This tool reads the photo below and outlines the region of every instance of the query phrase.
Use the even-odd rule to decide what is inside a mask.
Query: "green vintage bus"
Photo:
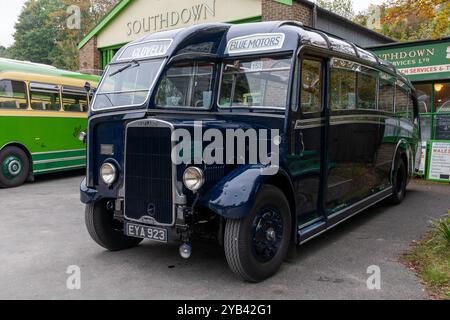
[[[87,75],[58,69],[50,66],[7,59],[0,59],[0,187],[16,187],[24,183],[27,179],[32,180],[35,175],[52,172],[81,168],[85,167],[86,163],[85,145],[79,138],[79,134],[85,129],[90,95],[85,87],[88,81],[91,88],[95,88],[99,80],[97,76]]]

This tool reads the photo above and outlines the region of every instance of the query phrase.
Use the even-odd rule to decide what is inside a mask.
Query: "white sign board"
[[[227,45],[226,53],[230,54],[237,53],[241,53],[258,51],[273,50],[280,49],[283,47],[285,36],[283,33],[270,33],[266,34],[256,34],[230,39]]]
[[[172,42],[172,39],[166,39],[162,40],[153,40],[135,44],[132,44],[125,48],[117,59],[118,61],[125,60],[148,58],[160,56],[164,56],[167,52]]]
[[[420,175],[424,175],[425,173],[425,167],[427,159],[427,142],[422,140],[420,148],[418,148],[416,158],[416,164],[417,174]]]
[[[428,179],[438,180],[443,181],[450,181],[450,142],[432,141],[431,143],[430,162],[428,174]]]

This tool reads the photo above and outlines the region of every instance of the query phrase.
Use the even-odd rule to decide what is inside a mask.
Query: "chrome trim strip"
[[[86,149],[73,149],[71,150],[63,150],[55,151],[43,152],[39,152],[31,153],[32,157],[34,155],[40,155],[49,154],[60,153],[73,152],[82,151],[86,151]]]
[[[33,170],[33,173],[39,173],[53,171],[57,170],[70,169],[80,168],[80,169],[85,167],[85,165],[73,165],[75,166],[70,166],[54,168],[45,169],[37,170]]]
[[[62,162],[75,160],[79,160],[86,159],[86,156],[80,156],[76,157],[71,157],[63,158],[49,159],[45,160],[33,161],[33,164],[37,165],[40,164],[53,163],[58,162]]]

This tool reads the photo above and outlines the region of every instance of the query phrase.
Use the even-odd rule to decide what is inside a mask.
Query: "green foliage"
[[[112,6],[116,4],[119,0],[27,0],[16,24],[16,31],[14,35],[15,42],[7,51],[8,55],[12,58],[20,60],[26,60],[53,65],[59,68],[71,70],[78,70],[78,52],[77,45],[90,30],[99,22]],[[71,5],[79,6],[81,13],[81,22],[80,29],[70,29],[67,24],[67,20],[72,13],[66,9]]]
[[[400,41],[407,41],[423,39],[436,39],[450,35],[450,1],[446,0],[419,0],[415,1],[407,0],[385,0],[384,3],[377,7],[379,14],[379,28],[375,29],[373,25],[369,25],[368,19],[374,16],[374,7],[363,12],[358,13],[353,20],[355,22],[365,26],[370,27],[376,31]]]
[[[435,226],[438,232],[441,236],[444,241],[445,241],[446,245],[446,246],[450,246],[450,216],[443,219],[438,220]]]
[[[443,218],[433,222],[432,226],[426,237],[416,243],[413,249],[404,256],[404,261],[412,270],[416,271],[419,276],[423,281],[432,297],[436,299],[450,299],[450,241],[450,216],[448,215]]]
[[[6,47],[2,46],[0,46],[0,57],[3,58],[8,58],[9,56],[8,49]]]
[[[319,6],[334,13],[351,20],[354,18],[355,14],[353,8],[353,4],[351,0],[317,0],[316,2],[318,6]]]

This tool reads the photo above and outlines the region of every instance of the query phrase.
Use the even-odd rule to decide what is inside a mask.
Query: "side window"
[[[376,104],[377,82],[377,73],[373,70],[363,67],[361,67],[361,72],[358,72],[357,77],[357,97],[358,95],[357,104],[357,109],[367,109],[372,110],[376,109]]]
[[[171,66],[166,72],[159,86],[156,96],[156,105],[164,107],[198,107],[196,108],[208,107],[211,105],[214,64],[210,63],[190,63],[182,63]]]
[[[38,83],[30,83],[31,108],[34,110],[53,111],[60,111],[60,104],[59,91],[58,86]]]
[[[395,112],[397,117],[407,118],[408,116],[408,92],[404,89],[398,85],[396,85],[395,106]]]
[[[7,80],[0,80],[0,109],[27,109],[27,102],[26,87],[25,83],[21,81]]]
[[[87,112],[88,105],[86,92],[85,94],[80,87],[78,90],[70,88],[63,88],[62,98],[63,106],[63,110],[67,112]]]
[[[310,112],[320,112],[322,109],[322,82],[321,78],[322,74],[322,64],[320,61],[304,59],[302,63],[301,70],[301,94],[300,98],[301,112],[305,113]]]
[[[391,112],[393,112],[394,108],[394,102],[395,88],[393,79],[388,75],[386,74],[381,74],[380,78],[379,87],[379,98],[378,109],[382,111]]]
[[[355,103],[356,81],[356,75],[355,71],[345,69],[333,68],[331,71],[331,95],[330,104],[332,110],[342,110],[355,109]]]
[[[414,102],[413,97],[411,92],[409,92],[408,97],[408,118],[413,122],[415,117],[414,114]]]

